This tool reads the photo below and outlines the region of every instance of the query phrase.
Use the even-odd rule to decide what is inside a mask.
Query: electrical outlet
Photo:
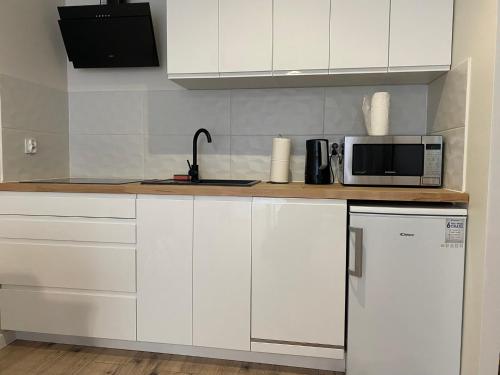
[[[37,153],[38,149],[38,143],[36,139],[34,138],[26,138],[25,141],[25,151],[24,149],[25,154],[28,154],[32,155]]]

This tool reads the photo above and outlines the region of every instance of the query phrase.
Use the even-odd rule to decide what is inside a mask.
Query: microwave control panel
[[[442,143],[425,143],[424,162],[424,173],[422,177],[422,185],[429,186],[441,186],[442,172],[442,157],[443,147]]]

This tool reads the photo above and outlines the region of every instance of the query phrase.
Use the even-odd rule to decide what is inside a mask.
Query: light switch
[[[36,139],[34,138],[26,138],[25,141],[25,154],[36,154],[38,150],[38,144]]]

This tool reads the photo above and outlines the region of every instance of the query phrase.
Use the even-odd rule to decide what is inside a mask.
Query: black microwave
[[[344,138],[339,159],[339,178],[341,183],[346,185],[422,186],[437,187],[442,186],[443,141],[441,136],[348,136]]]

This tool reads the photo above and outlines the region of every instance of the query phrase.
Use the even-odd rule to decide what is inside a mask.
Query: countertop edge
[[[155,195],[187,195],[210,196],[228,196],[251,197],[322,199],[414,202],[443,203],[469,203],[469,194],[461,192],[439,188],[372,187],[344,186],[339,184],[329,185],[307,185],[303,183],[294,183],[279,185],[271,184],[263,182],[251,187],[192,186],[152,185],[142,185],[138,183],[133,183],[121,185],[80,184],[24,183],[12,182],[0,183],[0,191],[9,192],[37,192],[70,193],[120,194]]]

